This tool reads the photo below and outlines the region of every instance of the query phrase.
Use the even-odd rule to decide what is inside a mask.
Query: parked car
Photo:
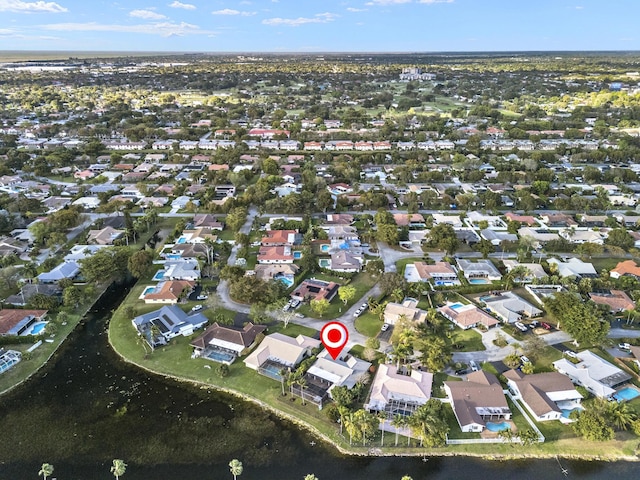
[[[381,328],[381,332],[382,330],[383,332],[388,330],[389,326],[389,324],[385,323],[384,322]]]
[[[618,349],[623,350],[630,350],[630,344],[628,343],[619,343],[618,345]]]
[[[514,326],[520,330],[520,331],[525,332],[528,330],[526,326],[520,322],[516,322],[515,321]]]
[[[571,350],[567,350],[563,352],[566,356],[576,359],[578,358],[576,352],[575,352]]]
[[[199,295],[195,298],[198,300],[204,300],[208,299],[208,295]]]
[[[540,326],[540,322],[536,320],[534,320],[530,322],[531,328],[535,328],[539,326]]]
[[[360,310],[364,312],[368,307],[368,303],[364,302],[366,303],[363,303],[360,307],[359,306]]]
[[[199,304],[192,307],[191,311],[193,312],[198,311],[202,309],[203,309],[203,305]]]
[[[552,329],[551,325],[547,324],[549,323],[541,322],[541,324],[539,325],[543,326],[541,327],[547,330],[551,330]]]
[[[520,359],[523,364],[526,363],[531,363],[529,359],[525,355],[521,355],[523,356],[520,356]]]
[[[360,308],[358,309],[354,312],[353,317],[359,317],[362,312],[362,311]]]
[[[455,371],[456,376],[457,375],[464,375],[468,373],[468,370],[466,369],[459,369]]]
[[[469,362],[469,365],[472,371],[474,371],[474,372],[479,370],[479,368],[478,364],[474,361],[473,360]]]
[[[304,315],[300,313],[295,313],[294,316],[298,318],[304,318]]]
[[[293,300],[291,303],[291,308],[296,308],[300,305],[300,301],[298,300]]]

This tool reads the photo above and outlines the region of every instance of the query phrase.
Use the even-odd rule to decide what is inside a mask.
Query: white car
[[[619,344],[618,345],[618,349],[623,350],[630,350],[630,344],[628,343],[621,343]]]
[[[573,351],[571,350],[567,350],[563,352],[566,356],[576,359],[578,358],[577,354]]]
[[[300,301],[298,300],[293,300],[291,303],[291,308],[295,308],[299,306],[300,305]]]
[[[192,307],[191,311],[193,312],[198,311],[202,309],[203,309],[203,305],[199,304]]]
[[[479,367],[476,362],[472,360],[472,361],[469,362],[469,367],[470,367],[473,372],[474,370],[474,372],[479,370]]]
[[[531,363],[529,359],[524,355],[523,354],[520,358],[520,359],[524,365],[525,362],[526,363]]]
[[[359,317],[362,312],[362,310],[360,309],[358,309],[354,312],[353,317]]]
[[[527,330],[528,330],[526,326],[520,322],[515,322],[514,325],[517,328],[521,331],[523,332],[527,332]]]
[[[384,332],[388,330],[389,326],[389,324],[385,323],[384,323],[381,328],[381,331]]]
[[[204,300],[208,299],[208,295],[199,295],[195,298],[198,300]]]

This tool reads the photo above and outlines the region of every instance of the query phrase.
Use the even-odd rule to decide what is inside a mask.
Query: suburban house
[[[635,277],[636,279],[640,279],[640,267],[632,260],[624,260],[626,261],[619,262],[613,270],[609,271],[611,278],[617,279],[625,275]]]
[[[439,313],[462,329],[464,330],[477,327],[477,326],[482,325],[487,328],[491,328],[499,324],[498,320],[493,317],[481,309],[472,304],[464,305],[460,303],[449,303],[437,309]]]
[[[512,292],[508,291],[492,295],[487,295],[480,298],[480,301],[486,305],[486,309],[498,317],[504,322],[509,323],[513,323],[521,320],[523,316],[531,318],[537,317],[543,314],[543,311],[539,309]]]
[[[107,226],[99,230],[90,230],[88,234],[87,241],[88,244],[106,245],[113,245],[114,241],[121,237],[125,232],[124,230],[119,230],[111,227],[111,226]]]
[[[255,325],[250,322],[246,324],[241,328],[230,326],[220,325],[216,322],[211,325],[199,336],[190,343],[194,348],[194,357],[202,357],[228,364],[232,363],[242,352],[253,347],[256,343],[258,336],[268,328],[264,325]]]
[[[316,362],[307,370],[306,376],[309,381],[322,388],[326,387],[326,391],[331,397],[331,392],[334,387],[344,386],[350,389],[365,377],[372,364],[347,353],[342,355],[334,360],[329,354],[327,350],[324,350],[318,354]]]
[[[381,364],[373,380],[369,397],[364,406],[365,410],[385,412],[390,419],[396,414],[408,416],[431,398],[431,393],[434,374],[414,369],[408,374],[400,373],[395,365]]]
[[[615,313],[632,310],[635,308],[635,303],[624,291],[618,290],[605,290],[603,291],[593,292],[589,293],[589,298],[597,304],[608,306],[610,311]]]
[[[329,302],[334,298],[338,291],[339,285],[334,282],[329,282],[312,278],[303,281],[290,295],[292,299],[300,301],[318,299],[327,299]]]
[[[198,281],[201,277],[201,273],[198,260],[191,258],[186,258],[173,261],[168,261],[164,263],[164,269],[160,271],[153,277],[163,280],[179,280]]]
[[[550,265],[556,265],[558,274],[559,276],[564,277],[591,278],[596,278],[598,275],[593,265],[589,263],[584,262],[578,258],[570,258],[565,262],[555,258],[551,258],[547,260]]]
[[[360,272],[364,258],[360,255],[353,253],[348,250],[339,250],[331,253],[330,265],[330,269],[334,271],[345,272]]]
[[[430,282],[435,286],[449,286],[460,285],[455,267],[447,262],[437,262],[432,265],[422,262],[414,262],[416,263],[406,265],[404,274],[405,278],[408,282]]]
[[[615,392],[615,388],[631,379],[631,375],[594,354],[589,349],[576,354],[579,363],[575,364],[565,358],[553,362],[554,368],[562,374],[567,376],[575,384],[582,386],[594,395],[600,398],[610,398]]]
[[[327,214],[325,224],[328,225],[349,225],[353,224],[354,220],[354,215],[348,214],[340,213],[342,214]]]
[[[402,318],[410,322],[419,323],[425,322],[427,318],[427,312],[416,307],[418,303],[415,299],[405,299],[402,303],[388,302],[384,311],[384,323],[394,325]]]
[[[462,432],[482,432],[486,426],[486,421],[502,421],[511,419],[511,412],[499,381],[493,374],[481,370],[468,374],[466,381],[450,381],[444,382],[444,389],[451,404],[456,418]]]
[[[294,280],[295,275],[299,271],[299,267],[292,263],[287,264],[262,264],[256,265],[254,269],[256,277],[262,280],[279,280],[292,285]]]
[[[285,369],[291,369],[298,365],[303,359],[311,355],[312,351],[321,346],[321,341],[303,335],[299,335],[295,338],[284,335],[280,333],[274,333],[265,337],[264,339],[252,353],[245,358],[244,362],[247,367],[257,371],[263,375],[279,380],[281,379],[280,370]]]
[[[301,240],[301,235],[294,230],[271,230],[266,232],[265,236],[261,240],[260,245],[273,247],[274,246],[287,246],[291,247],[295,244],[299,244]]]
[[[522,277],[517,280],[521,283],[531,283],[535,279],[541,279],[547,276],[547,274],[544,269],[540,264],[532,263],[521,263],[516,260],[506,259],[502,261],[508,272],[510,272],[515,268],[520,267],[520,266],[525,268],[529,271]]]
[[[80,265],[74,261],[65,261],[52,269],[51,271],[42,273],[37,276],[38,281],[45,284],[58,282],[64,279],[74,279],[80,274]]]
[[[260,248],[257,257],[258,264],[282,264],[293,263],[294,257],[290,246],[272,246],[264,247],[264,246]]]
[[[488,228],[495,229],[506,229],[507,226],[502,219],[498,216],[487,215],[480,212],[475,211],[467,212],[467,218],[468,222],[474,226],[478,226],[481,222],[487,222]]]
[[[41,330],[33,332],[34,324],[45,321],[47,310],[3,309],[0,310],[0,336],[22,336],[40,333]]]
[[[132,321],[133,325],[152,347],[159,345],[163,345],[173,338],[179,335],[188,336],[205,325],[208,321],[207,317],[200,312],[193,314],[187,314],[181,308],[176,305],[164,306],[157,310],[135,317]]]
[[[183,297],[189,295],[195,286],[195,282],[184,280],[169,280],[160,282],[154,287],[146,287],[143,292],[140,298],[147,304],[160,303],[175,304]]]
[[[575,388],[572,382],[568,377],[557,372],[549,372],[527,375],[518,370],[509,370],[503,374],[507,380],[507,384],[515,400],[520,400],[536,421],[560,420],[563,416],[563,410],[569,411],[579,407],[582,396]]]
[[[562,213],[557,212],[555,213],[550,213],[541,215],[542,221],[549,227],[553,227],[558,228],[563,227],[567,228],[574,227],[578,226],[578,223],[569,215]]]
[[[578,229],[570,228],[559,231],[559,235],[570,242],[575,244],[592,243],[602,245],[604,244],[604,236],[600,232],[589,229]]]
[[[6,304],[23,307],[28,304],[30,299],[35,295],[43,295],[57,297],[61,302],[62,288],[55,284],[26,283],[21,288],[20,292],[10,296],[5,299],[4,302]]]
[[[526,225],[530,227],[538,225],[538,221],[532,216],[516,214],[512,212],[505,213],[505,217],[508,221],[517,222],[521,224]]]
[[[518,230],[518,234],[520,238],[530,237],[535,243],[537,247],[541,244],[544,244],[550,241],[558,240],[560,237],[557,232],[542,228],[523,227]]]
[[[486,283],[493,281],[498,281],[502,279],[502,275],[489,259],[481,259],[476,262],[465,259],[457,258],[456,260],[458,268],[462,271],[465,278],[471,283],[475,283],[480,280]]]
[[[202,214],[195,214],[192,222],[195,229],[196,228],[209,228],[213,230],[223,230],[224,226],[223,222],[219,221],[217,217],[213,215],[208,213]]]
[[[555,294],[566,291],[563,285],[526,285],[525,290],[530,294],[531,294],[535,301],[541,305],[545,304],[544,303],[545,299],[550,298],[554,298]]]
[[[459,215],[448,215],[436,213],[432,214],[434,226],[439,224],[444,223],[451,225],[455,228],[459,228],[463,227],[463,223]]]
[[[186,229],[184,230],[176,242],[176,243],[180,244],[187,243],[193,244],[202,243],[206,243],[207,241],[214,242],[218,239],[217,230],[207,227],[200,227],[188,230]]]
[[[498,231],[488,228],[481,230],[480,234],[482,238],[491,242],[493,246],[498,246],[505,242],[517,242],[519,237],[515,234],[509,233],[506,231]]]
[[[392,215],[398,227],[421,228],[426,228],[425,218],[420,214],[413,214],[397,213]]]

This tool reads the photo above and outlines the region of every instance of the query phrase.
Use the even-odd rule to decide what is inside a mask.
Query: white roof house
[[[290,367],[294,367],[306,356],[310,354],[311,350],[317,348],[321,345],[321,341],[303,335],[299,335],[295,338],[284,335],[280,333],[275,333],[266,336],[259,346],[244,360],[245,365],[250,368],[257,370],[266,362],[270,360],[282,365]]]
[[[456,261],[459,268],[467,279],[482,278],[489,280],[489,281],[500,280],[502,276],[499,271],[489,259],[482,259],[474,262],[466,259],[462,259],[458,258]]]
[[[366,374],[371,366],[371,363],[357,358],[351,355],[346,354],[334,360],[329,354],[327,350],[323,350],[317,357],[316,361],[309,369],[307,373],[320,378],[332,384],[328,391],[330,395],[333,387],[338,386],[345,386],[350,389]]]
[[[508,272],[519,266],[525,267],[530,273],[526,275],[520,280],[525,283],[529,283],[535,279],[540,279],[548,276],[544,269],[540,264],[532,263],[521,263],[516,260],[506,259],[502,261]]]
[[[548,263],[557,265],[558,273],[561,277],[571,277],[573,276],[583,278],[593,278],[598,276],[593,264],[584,262],[578,258],[571,258],[564,262],[555,258],[548,259]]]
[[[590,392],[596,396],[602,398],[610,398],[615,392],[615,387],[631,379],[632,376],[588,350],[577,353],[579,363],[575,364],[564,358],[552,363],[555,369],[559,372],[569,377],[573,383],[583,386]]]
[[[542,315],[542,311],[512,292],[504,292],[497,295],[493,295],[482,297],[482,300],[485,304],[487,309],[489,310],[505,322],[512,323],[520,320],[523,315],[529,317],[536,317]]]
[[[434,224],[439,224],[444,223],[449,224],[455,227],[459,228],[463,226],[463,223],[459,215],[447,215],[436,213],[432,214]]]
[[[373,381],[369,401],[363,408],[371,410],[385,411],[389,407],[397,406],[398,410],[406,412],[425,404],[431,397],[431,391],[433,379],[433,374],[412,369],[410,376],[399,373],[394,365],[381,364]]]

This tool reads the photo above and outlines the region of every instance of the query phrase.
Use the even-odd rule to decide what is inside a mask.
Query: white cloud
[[[0,0],[0,11],[7,11],[17,13],[37,13],[41,12],[50,13],[56,13],[67,12],[68,9],[54,2],[37,1],[35,2],[27,2],[20,0]]]
[[[238,15],[243,16],[252,16],[256,14],[256,12],[242,11],[227,8],[220,10],[210,12],[214,15],[221,15],[234,16]]]
[[[266,25],[277,26],[284,26],[297,27],[305,24],[322,23],[328,23],[333,21],[339,16],[332,13],[320,13],[322,14],[317,14],[313,17],[309,18],[310,17],[286,18],[281,18],[277,17],[263,20],[262,23]]]
[[[69,23],[47,24],[39,26],[44,30],[63,31],[101,31],[158,35],[166,37],[176,36],[197,35],[214,35],[218,32],[207,30],[202,30],[199,26],[190,24],[184,22],[178,23],[166,22],[132,25],[108,24],[99,24],[95,22],[89,22],[85,23]]]
[[[346,10],[350,12],[363,12],[369,10],[367,9],[363,9],[351,7],[348,7]]]
[[[182,3],[179,1],[175,0],[174,2],[168,5],[169,7],[174,8],[178,8],[188,10],[195,10],[197,6],[190,4]]]
[[[137,9],[139,10],[132,10],[128,15],[132,17],[145,19],[150,20],[159,20],[167,18],[165,15],[160,14],[150,10]]]

